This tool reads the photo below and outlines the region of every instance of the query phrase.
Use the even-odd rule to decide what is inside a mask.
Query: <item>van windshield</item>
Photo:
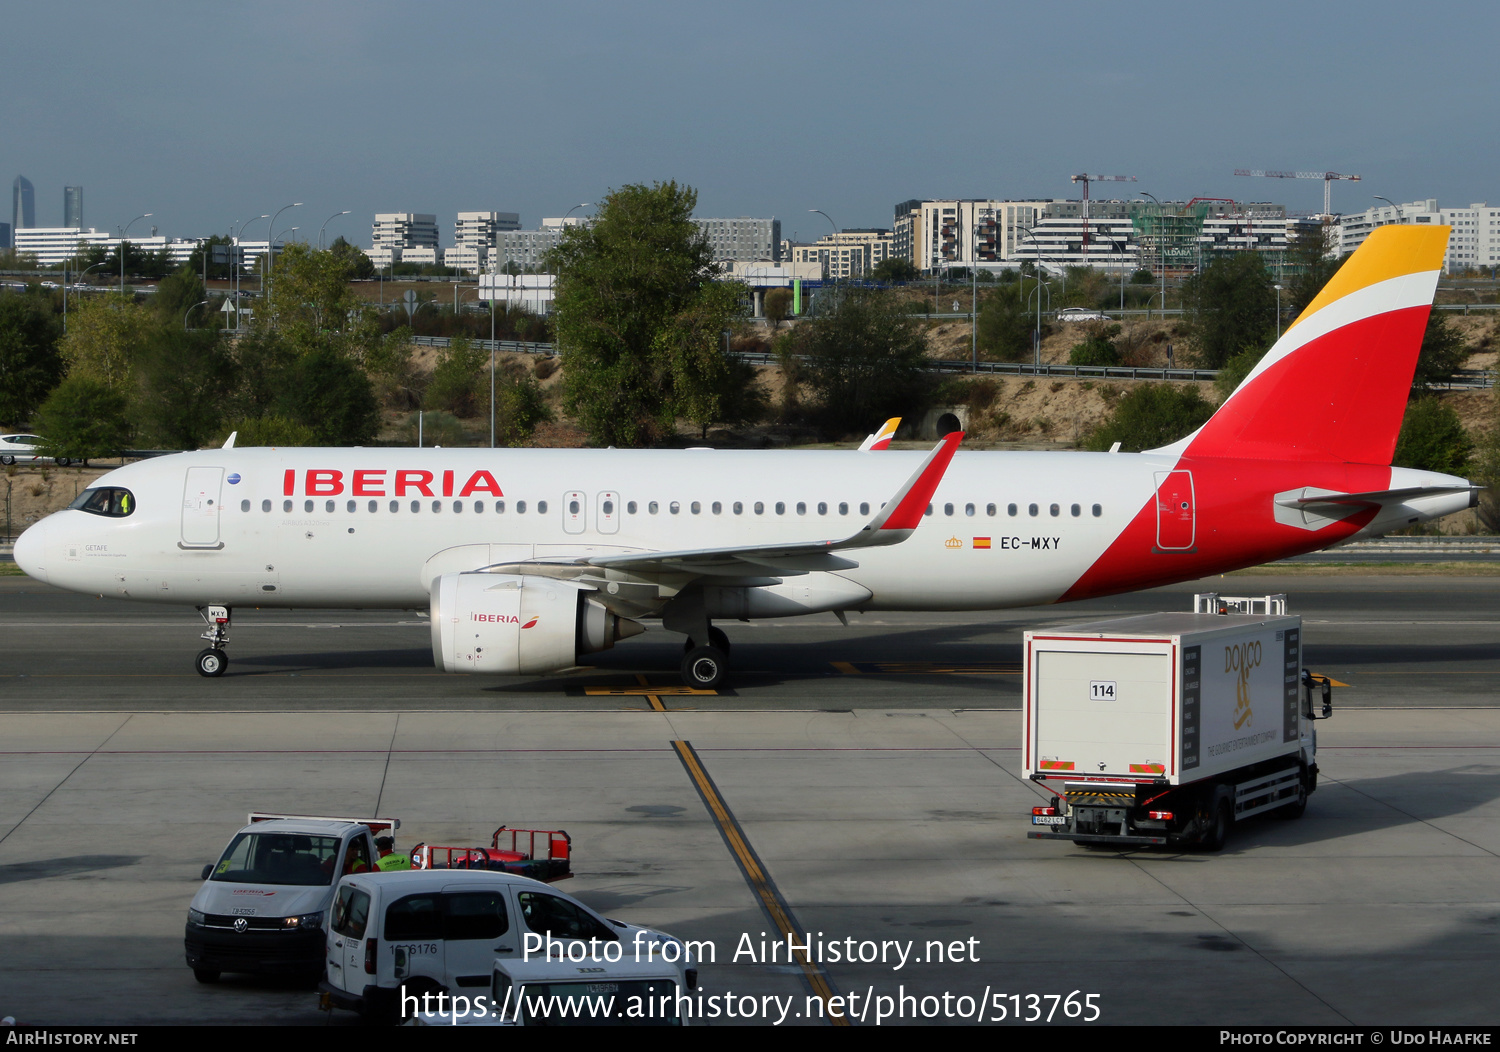
[[[326,886],[333,882],[341,838],[282,832],[248,833],[243,831],[235,837],[215,867],[211,880],[237,883],[304,886]]]

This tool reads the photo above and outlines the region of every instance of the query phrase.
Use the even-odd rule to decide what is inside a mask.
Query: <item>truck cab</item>
[[[372,870],[380,857],[373,838],[379,833],[399,827],[399,820],[300,816],[251,813],[245,827],[235,834],[216,862],[203,867],[203,884],[190,904],[185,933],[186,962],[199,982],[216,983],[224,971],[316,979],[323,974],[326,915],[340,876]]]

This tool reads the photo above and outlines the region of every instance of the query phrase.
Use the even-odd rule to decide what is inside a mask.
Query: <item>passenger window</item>
[[[1071,515],[1078,518],[1081,514],[1081,506],[1077,504],[1072,504],[1070,510]]]
[[[691,503],[690,510],[692,514],[696,515],[701,513],[701,503],[696,501]]]
[[[419,513],[421,506],[420,501],[415,500],[411,501],[410,509],[412,513]]]
[[[849,506],[847,502],[840,502],[838,509],[839,515],[847,515],[849,512]]]
[[[481,500],[476,500],[474,503],[474,509],[475,513],[483,513],[485,509],[485,502]]]
[[[453,511],[456,513],[461,513],[463,510],[463,501],[454,501],[453,506]]]
[[[539,892],[521,892],[516,896],[527,927],[535,934],[548,934],[554,937],[585,940],[618,941],[620,937],[615,930],[601,923],[572,903],[553,895]]]
[[[680,502],[672,501],[669,506],[669,512],[673,515],[679,514],[680,510]]]
[[[391,941],[440,940],[443,934],[442,918],[439,897],[436,893],[410,895],[399,899],[388,908],[385,915],[384,938]]]
[[[997,507],[995,503],[987,504],[986,510],[988,517],[994,517],[997,513]]]
[[[503,500],[495,502],[495,512],[502,515],[505,511],[505,502]]]
[[[635,501],[631,501],[626,504],[626,509],[629,514],[634,515],[637,513],[637,505]]]
[[[738,515],[743,514],[743,502],[735,501],[732,506],[733,514]]]
[[[283,513],[291,513],[293,509],[293,502],[289,499],[283,501]]]
[[[648,514],[655,515],[659,512],[659,507],[658,502],[653,501],[648,503],[647,508]]]
[[[304,509],[305,513],[311,513],[314,509],[314,502],[309,499],[304,502]]]
[[[760,515],[764,513],[764,506],[763,502],[756,502],[754,506],[754,512],[756,515]]]
[[[971,517],[976,515],[976,508],[974,504],[970,503],[965,505],[965,515]]]
[[[722,502],[714,501],[711,507],[711,510],[714,515],[718,515],[722,514]]]
[[[1049,512],[1051,516],[1056,517],[1060,514],[1060,505],[1054,503],[1050,505]]]
[[[934,507],[930,502],[926,507],[924,513],[925,516],[932,516],[934,511]]]
[[[353,500],[347,501],[346,510],[350,513],[356,512],[357,508],[357,503]]]
[[[606,499],[602,505],[602,511],[605,516],[610,516],[614,514],[615,510],[614,501]],[[576,506],[574,510],[576,514]]]
[[[785,509],[786,507],[784,502],[777,502],[775,506],[775,512],[777,515],[781,515],[785,514]]]
[[[859,506],[859,512],[861,516],[868,516],[870,513],[870,505],[866,502],[862,502]]]
[[[1092,507],[1092,514],[1094,517],[1098,517],[1102,516],[1102,506],[1098,504],[1094,504]]]
[[[435,514],[441,512],[442,508],[441,501],[435,499],[432,503],[432,510]]]
[[[539,501],[537,504],[537,510],[538,514],[546,514],[548,509],[548,503],[545,501]]]
[[[268,499],[262,500],[262,513],[270,513],[272,509],[272,502]]]
[[[1035,503],[1028,505],[1028,512],[1030,516],[1034,517],[1039,514],[1039,506]]]
[[[242,512],[248,512],[250,509],[251,503],[249,499],[245,499],[241,501],[241,508]]]
[[[827,513],[828,505],[824,502],[820,502],[817,506],[817,511],[819,515],[826,515]]]
[[[503,892],[497,891],[446,893],[444,935],[448,940],[472,940],[497,938],[509,930],[508,919]]]
[[[340,888],[333,906],[331,926],[335,933],[357,940],[364,937],[367,922],[370,897],[368,893],[347,885]]]
[[[946,503],[944,506],[944,514],[947,516],[953,516],[955,509],[953,503]]]
[[[395,513],[399,512],[399,501],[391,500],[389,503],[389,510],[391,513]]]
[[[368,513],[378,513],[378,501],[374,500],[369,500],[367,506]]]
[[[798,502],[796,506],[796,511],[798,515],[805,515],[807,510],[807,506],[805,502]]]
[[[579,514],[580,508],[579,502],[575,499],[570,501],[568,509],[570,515],[575,515]],[[609,509],[605,508],[605,513],[609,514]]]
[[[526,501],[517,501],[515,505],[516,514],[526,514]]]

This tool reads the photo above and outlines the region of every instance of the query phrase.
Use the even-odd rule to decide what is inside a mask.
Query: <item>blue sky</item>
[[[1321,208],[1322,182],[1234,178],[1235,167],[1358,172],[1363,182],[1334,184],[1334,210],[1363,210],[1376,194],[1402,201],[1435,195],[1444,206],[1499,199],[1495,53],[1500,5],[1457,2],[1399,6],[1384,2],[1140,3],[679,3],[279,2],[220,5],[156,2],[7,5],[0,22],[0,187],[22,173],[36,185],[38,224],[60,224],[64,184],[85,186],[85,224],[111,230],[146,211],[167,235],[205,235],[300,200],[277,224],[312,239],[330,214],[352,209],[327,229],[366,244],[375,211],[436,212],[446,245],[457,210],[517,210],[525,227],[626,183],[675,180],[698,189],[700,216],[780,216],[785,235],[812,239],[827,230],[818,207],[844,226],[890,226],[892,205],[911,196],[1077,197],[1070,173],[1135,174],[1126,192],[1280,201],[1296,211]]]

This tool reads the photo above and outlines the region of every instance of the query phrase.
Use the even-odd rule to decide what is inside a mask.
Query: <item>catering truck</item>
[[[1301,673],[1301,621],[1270,596],[1266,613],[1219,613],[1234,606],[1216,601],[1199,604],[1215,613],[1159,613],[1024,633],[1025,701],[1023,768],[1026,777],[1055,791],[1048,803],[1032,809],[1030,838],[1069,840],[1091,848],[1197,843],[1213,851],[1222,848],[1233,821],[1266,812],[1299,818],[1318,782],[1315,721],[1331,714],[1328,679]],[[1314,711],[1313,689],[1321,693],[1321,711]]]

